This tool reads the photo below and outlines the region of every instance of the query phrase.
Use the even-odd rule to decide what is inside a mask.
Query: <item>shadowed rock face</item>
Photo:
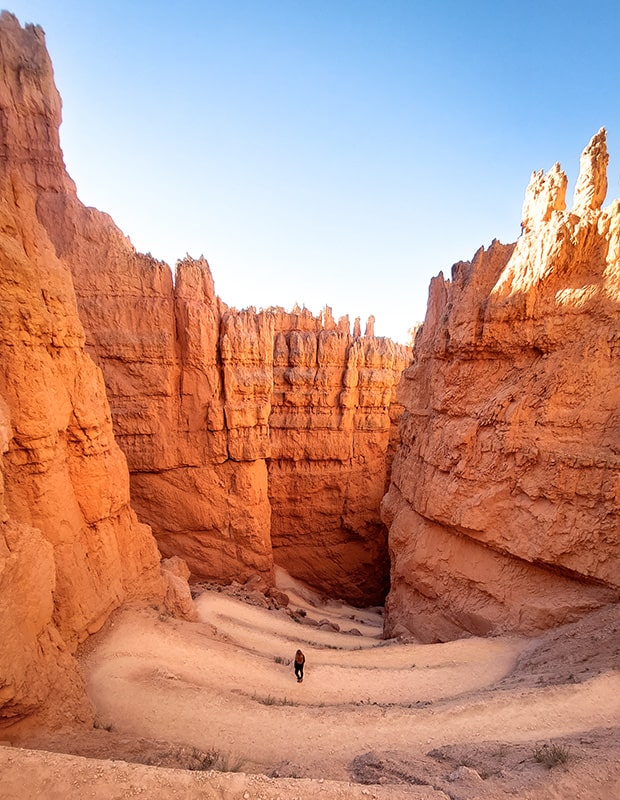
[[[529,633],[575,618],[585,610],[617,598],[620,592],[620,333],[620,202],[601,209],[606,190],[605,131],[598,132],[584,153],[572,211],[565,210],[566,178],[557,165],[546,175],[535,172],[528,188],[523,211],[523,233],[515,246],[494,242],[488,251],[480,250],[472,262],[455,264],[450,282],[439,276],[431,283],[427,316],[414,345],[414,364],[405,372],[400,397],[404,405],[400,447],[394,461],[390,489],[383,502],[383,518],[390,527],[391,589],[387,605],[387,633],[409,630],[429,641],[453,638],[467,632],[482,633],[512,630]]]
[[[273,391],[269,419],[269,494],[272,511],[272,539],[275,562],[332,597],[343,597],[357,604],[382,603],[387,592],[389,575],[387,532],[377,512],[386,489],[400,409],[393,396],[402,371],[410,359],[410,351],[386,339],[348,334],[348,320],[335,326],[327,309],[321,320],[307,314],[295,315],[278,313],[274,321]]]
[[[195,576],[220,581],[243,580],[255,573],[271,584],[274,561],[322,591],[361,604],[383,603],[388,587],[387,529],[380,520],[379,502],[385,492],[399,407],[394,403],[394,388],[411,356],[408,349],[372,335],[372,318],[363,337],[357,320],[352,335],[346,318],[335,323],[328,308],[318,319],[305,310],[287,313],[280,309],[235,311],[218,300],[207,262],[188,258],[177,264],[174,283],[168,266],[136,251],[107,215],[82,205],[64,167],[58,140],[60,105],[42,35],[37,28],[22,34],[15,20],[14,73],[4,104],[6,147],[19,174],[13,183],[16,204],[22,182],[28,185],[28,225],[46,240],[43,261],[61,271],[68,299],[55,298],[60,313],[76,299],[86,338],[86,350],[102,369],[106,388],[98,383],[99,401],[109,399],[116,440],[127,458],[131,475],[132,504],[141,521],[151,524],[163,556],[182,555]],[[109,474],[127,490],[123,468],[110,464]],[[89,359],[79,379],[101,378]],[[81,349],[84,334],[77,318],[71,320]],[[16,117],[14,100],[25,94]],[[86,483],[90,503],[98,501]],[[22,44],[29,36],[36,46]]]
[[[79,642],[101,627],[109,613],[129,597],[162,597],[163,587],[156,544],[147,526],[139,523],[129,504],[129,477],[125,459],[115,440],[102,374],[84,350],[84,332],[78,316],[71,274],[66,264],[58,258],[36,211],[41,192],[74,191],[66,175],[58,143],[60,105],[41,29],[29,25],[23,30],[13,16],[4,12],[0,17],[0,612],[0,725],[17,723],[43,706],[52,693],[56,723],[77,718],[87,719],[90,712],[73,654]]]
[[[132,502],[141,519],[151,524],[164,555],[182,555],[195,576],[218,581],[243,580],[257,572],[270,584],[274,562],[325,593],[364,605],[383,602],[388,588],[387,530],[379,518],[379,504],[385,491],[399,408],[394,402],[394,390],[410,351],[387,340],[351,336],[347,319],[335,324],[327,310],[320,319],[305,311],[286,313],[281,309],[237,311],[226,307],[214,294],[207,262],[187,259],[177,264],[175,283],[151,300],[148,313],[138,311],[145,293],[124,288],[129,281],[140,286],[150,269],[139,259],[130,261],[116,278],[114,293],[84,288],[80,265],[89,261],[76,254],[71,257],[79,303],[91,347],[105,375],[117,438],[130,463]],[[107,281],[105,259],[95,273]],[[50,211],[49,224],[59,216]]]

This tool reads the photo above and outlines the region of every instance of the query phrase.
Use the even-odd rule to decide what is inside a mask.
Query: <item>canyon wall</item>
[[[61,107],[40,27],[21,28],[15,17],[3,11],[0,22],[0,606],[0,726],[17,725],[35,712],[63,719],[87,718],[91,713],[73,655],[78,644],[99,628],[113,610],[128,598],[162,599],[165,591],[156,544],[148,527],[139,522],[129,503],[129,477],[125,459],[115,440],[102,374],[85,351],[70,269],[61,261],[38,218],[36,205],[42,192],[74,189],[65,173],[58,141]]]
[[[109,252],[93,257],[94,246],[87,242],[89,257],[84,259],[84,241],[78,233],[72,237],[71,248],[57,250],[71,266],[90,349],[103,369],[117,437],[130,465],[132,503],[141,519],[152,526],[163,555],[181,554],[197,578],[226,582],[260,574],[265,585],[272,585],[274,562],[326,594],[362,604],[383,603],[388,587],[387,531],[380,518],[378,505],[387,487],[390,435],[394,436],[398,411],[393,392],[411,351],[385,339],[351,334],[347,318],[334,322],[328,309],[318,318],[304,309],[289,313],[279,309],[236,311],[216,298],[207,262],[187,258],[177,263],[174,285],[164,267],[131,252],[111,279]],[[72,218],[53,211],[58,198],[46,198],[45,220],[51,231],[54,220]],[[100,264],[95,273],[80,268],[94,259]],[[158,281],[151,301],[152,284],[144,285],[151,276]]]
[[[372,318],[364,336],[360,336],[356,320],[352,337],[346,318],[335,325],[328,308],[319,320],[307,313],[277,315],[274,322],[273,391],[269,418],[270,454],[268,461],[269,493],[272,510],[272,540],[276,562],[293,575],[322,590],[327,596],[344,598],[356,604],[383,603],[389,584],[387,532],[379,517],[380,501],[386,490],[397,426],[402,408],[395,402],[395,391],[403,369],[409,363],[411,350],[386,339],[372,337]]]
[[[431,283],[426,320],[416,336],[414,352],[374,335],[372,317],[363,336],[358,321],[334,320],[328,307],[317,317],[305,309],[235,310],[218,299],[206,260],[185,258],[171,268],[134,248],[106,214],[82,205],[64,166],[58,138],[61,108],[41,30],[4,13],[0,19],[0,145],[2,198],[0,208],[0,577],[3,635],[11,644],[0,660],[0,703],[5,717],[17,720],[42,705],[53,684],[67,697],[67,713],[88,715],[71,653],[129,596],[161,598],[166,590],[150,525],[163,555],[184,557],[195,577],[225,582],[259,575],[265,588],[273,583],[275,564],[323,592],[362,605],[382,602],[390,580],[385,634],[411,633],[427,641],[512,630],[531,634],[620,596],[620,368],[620,201],[605,208],[607,154],[603,130],[584,151],[572,209],[566,209],[566,177],[557,165],[547,174],[535,173],[527,190],[520,240],[514,245],[494,244]]]
[[[387,529],[380,520],[379,503],[386,490],[391,450],[400,408],[394,400],[395,387],[412,351],[387,339],[351,332],[347,317],[335,322],[328,308],[319,318],[304,309],[289,313],[281,309],[236,311],[216,297],[207,261],[187,258],[177,263],[174,283],[167,265],[137,253],[105,214],[81,205],[73,190],[42,191],[36,210],[54,244],[57,257],[70,266],[89,351],[103,370],[117,441],[127,457],[131,475],[131,502],[141,520],[152,526],[162,554],[183,556],[196,578],[226,582],[260,575],[265,586],[273,583],[274,562],[321,591],[362,605],[383,602],[388,586]]]
[[[620,595],[620,201],[602,209],[607,189],[605,132],[600,130],[583,153],[572,209],[566,209],[567,178],[558,166],[533,175],[524,200],[522,234],[516,245],[492,244],[488,251],[481,249],[472,262],[455,264],[450,282],[439,275],[431,284],[426,319],[415,340],[413,365],[404,372],[400,399],[404,405],[400,447],[394,460],[390,489],[382,504],[383,518],[390,527],[391,587],[386,610],[386,634],[410,632],[427,641],[512,630],[529,634],[570,619]]]
[[[207,261],[187,258],[177,263],[174,280],[168,265],[138,253],[106,214],[82,205],[65,170],[58,140],[60,106],[42,36],[28,28],[36,47],[16,52],[12,92],[28,87],[29,97],[21,109],[18,159],[23,175],[29,174],[29,223],[46,242],[46,255],[63,273],[70,304],[76,298],[89,354],[102,370],[116,438],[130,466],[132,505],[141,521],[152,526],[162,555],[184,557],[195,577],[225,582],[260,575],[264,587],[274,583],[274,561],[322,592],[362,604],[383,603],[388,586],[387,529],[380,519],[379,502],[385,491],[399,412],[393,392],[412,350],[373,335],[372,318],[363,337],[357,319],[352,332],[347,317],[335,322],[328,308],[317,318],[305,310],[231,310],[216,295]],[[123,469],[110,463],[111,472],[126,494]],[[96,372],[89,363],[80,377],[90,385]],[[5,117],[11,123],[11,98],[7,98]],[[118,458],[113,441],[103,445]],[[99,401],[105,402],[103,386],[98,385]]]

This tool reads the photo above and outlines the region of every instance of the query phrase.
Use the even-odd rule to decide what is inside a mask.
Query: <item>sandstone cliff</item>
[[[141,520],[153,526],[163,556],[183,556],[195,576],[224,582],[260,574],[265,586],[273,582],[274,560],[327,594],[337,594],[361,604],[382,602],[388,587],[387,531],[379,516],[379,501],[385,491],[399,411],[393,393],[411,350],[374,337],[372,318],[363,337],[357,319],[352,334],[347,318],[335,323],[328,309],[319,319],[304,310],[235,311],[218,300],[206,260],[186,258],[177,264],[174,282],[168,265],[138,253],[106,214],[82,205],[64,166],[58,139],[60,107],[41,30],[30,27],[23,33],[11,15],[5,15],[6,96],[4,105],[10,160],[18,174],[12,185],[15,202],[24,205],[18,193],[21,181],[26,188],[29,209],[20,208],[37,242],[44,241],[46,250],[41,262],[62,271],[66,296],[55,300],[59,313],[76,299],[89,353],[103,371],[115,436],[130,466],[132,505]],[[127,491],[123,468],[109,464],[117,482]],[[93,369],[90,363],[80,374],[89,386]],[[75,319],[77,348],[83,345],[83,332]],[[103,386],[98,385],[99,400],[105,403]],[[87,483],[85,492],[98,502]]]
[[[129,478],[125,458],[115,442],[102,374],[84,350],[84,333],[78,315],[71,274],[67,266],[58,258],[43,226],[38,221],[36,204],[42,192],[74,189],[65,172],[57,137],[61,108],[41,30],[31,25],[23,29],[12,15],[2,12],[0,22],[0,468],[0,725],[15,723],[44,706],[53,688],[55,711],[70,718],[90,715],[72,653],[80,641],[99,628],[112,610],[129,597],[161,597],[163,590],[157,547],[148,527],[139,523],[129,504]]]
[[[600,131],[584,152],[572,210],[566,210],[566,177],[557,164],[548,174],[533,174],[523,208],[523,232],[515,247],[493,243],[487,252],[481,248],[472,262],[455,264],[450,282],[439,276],[431,283],[426,320],[416,338],[413,364],[404,374],[401,399],[405,407],[401,430],[402,443],[394,461],[390,489],[383,503],[383,518],[390,525],[391,589],[387,604],[387,634],[409,630],[427,641],[449,639],[469,632],[481,634],[509,629],[529,633],[566,621],[620,595],[620,201],[602,209],[607,188],[605,131]]]
[[[81,205],[72,191],[42,192],[36,208],[61,260],[71,266],[89,351],[103,369],[117,438],[130,466],[132,504],[141,519],[152,526],[163,555],[182,555],[196,577],[226,582],[259,574],[267,585],[273,582],[273,561],[320,590],[363,604],[383,602],[388,584],[387,530],[380,520],[379,505],[385,490],[399,406],[394,401],[394,390],[411,351],[386,339],[351,335],[347,319],[335,323],[328,310],[318,319],[305,310],[289,314],[281,309],[235,311],[217,299],[207,262],[188,258],[177,263],[174,284],[168,266],[136,252],[105,215]]]
[[[620,388],[618,317],[620,301],[620,201],[604,209],[607,157],[604,131],[584,151],[572,210],[566,210],[566,178],[557,164],[548,174],[534,173],[524,204],[522,236],[516,245],[494,244],[431,283],[426,321],[416,336],[414,359],[396,393],[402,370],[410,362],[410,350],[375,336],[371,319],[363,336],[359,324],[302,311],[230,309],[216,295],[207,261],[187,258],[177,264],[174,282],[168,266],[136,251],[107,215],[81,205],[64,165],[58,139],[60,105],[41,31],[4,13],[0,18],[0,302],[0,635],[6,644],[0,657],[0,717],[13,722],[42,707],[53,685],[68,715],[89,716],[71,653],[127,597],[163,597],[158,551],[143,521],[152,525],[163,555],[184,557],[195,576],[227,582],[257,574],[269,585],[275,563],[327,594],[362,604],[381,602],[387,587],[387,530],[390,526],[391,588],[387,606],[386,634],[411,631],[427,641],[511,629],[531,634],[619,596]],[[192,611],[178,585],[188,576],[181,562],[169,559],[168,597],[185,614]],[[381,520],[377,511],[397,451]]]
[[[394,439],[401,408],[395,401],[395,389],[405,366],[410,362],[410,349],[370,335],[351,337],[347,319],[335,324],[328,308],[319,320],[307,314],[296,315],[278,314],[275,319],[273,390],[270,418],[269,494],[272,510],[272,541],[276,563],[332,597],[342,597],[360,605],[383,602],[388,588],[389,570],[386,529],[379,518],[379,506],[387,487]]]
[[[36,215],[53,244],[57,260],[71,269],[88,351],[103,370],[116,439],[130,464],[132,504],[141,520],[152,526],[162,554],[183,556],[195,577],[225,582],[260,574],[265,585],[272,584],[274,562],[318,589],[362,605],[383,602],[388,586],[387,530],[380,519],[379,504],[385,491],[399,411],[393,392],[412,351],[374,335],[372,317],[363,336],[357,319],[352,334],[347,317],[335,322],[328,308],[319,318],[302,309],[289,313],[279,309],[236,311],[217,298],[207,261],[187,258],[177,263],[174,282],[168,266],[136,251],[107,215],[80,203],[54,140],[50,159],[59,167],[37,193]],[[44,126],[54,130],[58,120],[48,115]]]
[[[118,441],[127,456],[131,472],[131,500],[141,519],[152,525],[162,553],[182,555],[196,577],[225,582],[260,574],[265,584],[272,583],[274,562],[325,593],[363,604],[382,602],[388,589],[387,530],[379,518],[379,503],[386,489],[390,458],[389,442],[399,415],[393,392],[411,352],[385,339],[351,335],[347,319],[335,323],[328,310],[318,319],[305,310],[289,314],[281,309],[235,311],[216,298],[207,262],[188,258],[178,263],[175,276],[142,313],[146,280],[161,268],[132,254],[112,280],[108,258],[83,255],[84,240],[77,233],[72,240],[77,252],[61,251],[73,268],[79,304],[91,348],[104,372]],[[92,286],[80,264],[97,262],[96,279],[114,285],[114,292]],[[49,227],[59,217],[49,212]]]

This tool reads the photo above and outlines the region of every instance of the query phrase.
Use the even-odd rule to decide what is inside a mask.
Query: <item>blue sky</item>
[[[586,4],[569,0],[474,1],[428,0],[188,0],[140,2],[129,0],[16,0],[6,7],[23,23],[36,22],[44,28],[63,105],[61,137],[65,161],[83,202],[108,212],[136,247],[173,265],[178,257],[205,255],[211,266],[218,295],[235,307],[304,304],[316,314],[328,303],[336,316],[376,316],[376,333],[404,341],[407,330],[424,316],[430,278],[497,238],[505,242],[517,239],[524,191],[532,172],[560,161],[574,187],[581,150],[601,125],[607,127],[610,158],[608,201],[620,195],[619,8],[617,0]]]

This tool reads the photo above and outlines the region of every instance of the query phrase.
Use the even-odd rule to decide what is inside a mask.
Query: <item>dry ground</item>
[[[304,608],[307,619],[329,619],[342,629],[337,632],[294,622],[286,613],[251,605],[225,592],[205,591],[195,599],[201,622],[189,623],[162,616],[156,609],[126,609],[116,614],[103,632],[92,638],[80,657],[97,715],[96,730],[41,735],[25,744],[55,753],[0,747],[0,799],[35,798],[187,798],[434,798],[493,798],[618,800],[620,791],[620,614],[617,605],[595,613],[581,621],[532,640],[514,637],[470,638],[435,646],[382,641],[380,609],[362,611],[334,602],[325,603],[282,575],[294,609]],[[298,685],[290,663],[298,646],[306,653],[306,678]],[[359,634],[342,632],[355,627]]]

